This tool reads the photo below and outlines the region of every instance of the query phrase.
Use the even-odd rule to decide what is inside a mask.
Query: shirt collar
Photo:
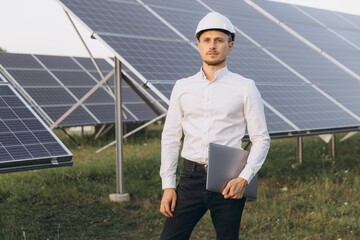
[[[226,65],[225,67],[221,69],[216,71],[215,73],[215,77],[214,81],[222,78],[229,73],[229,71]],[[200,72],[199,73],[202,80],[206,80],[208,81],[206,77],[204,72],[203,72],[202,68],[200,68]]]

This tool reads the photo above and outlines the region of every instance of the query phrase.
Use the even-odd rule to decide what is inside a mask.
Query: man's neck
[[[214,66],[215,65],[207,65],[205,62],[202,67],[202,71],[203,71],[207,79],[211,81],[215,80],[215,72],[225,67],[227,65],[223,64]]]

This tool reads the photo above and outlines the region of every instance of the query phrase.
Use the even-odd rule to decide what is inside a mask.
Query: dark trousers
[[[194,167],[189,170],[189,164],[184,164],[181,174],[180,181],[177,187],[177,202],[173,217],[170,218],[166,218],[160,239],[163,240],[167,239],[176,240],[174,239],[182,240],[189,239],[192,231],[197,223],[206,212],[210,210],[211,217],[216,233],[217,239],[226,240],[224,239],[232,240],[239,239],[239,233],[242,214],[246,199],[244,198],[238,200],[232,199],[224,199],[221,193],[210,192],[206,190],[206,171],[196,171]]]

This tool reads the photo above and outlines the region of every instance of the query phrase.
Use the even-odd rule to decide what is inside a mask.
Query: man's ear
[[[229,46],[228,53],[229,55],[232,51],[234,46],[234,41],[230,41],[232,42],[229,42]]]

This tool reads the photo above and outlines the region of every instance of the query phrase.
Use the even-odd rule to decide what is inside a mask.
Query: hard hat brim
[[[202,30],[197,33],[196,33],[195,37],[196,37],[198,41],[200,38],[201,34],[205,33],[203,32],[214,30],[222,32],[230,36],[233,42],[235,39],[235,34],[230,32],[231,31],[224,30],[226,29],[213,28],[209,28],[211,29],[206,29]]]

